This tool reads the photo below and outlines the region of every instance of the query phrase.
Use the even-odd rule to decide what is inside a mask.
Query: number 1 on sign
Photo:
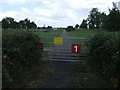
[[[74,46],[76,52],[77,52],[78,46]]]
[[[72,44],[72,49],[71,47],[72,53],[80,53],[81,51],[81,44]]]

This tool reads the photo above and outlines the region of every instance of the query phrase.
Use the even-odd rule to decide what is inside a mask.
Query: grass
[[[77,30],[69,32],[68,33],[69,36],[78,37],[88,37],[92,35],[93,35],[99,31],[97,30],[87,30],[81,29],[77,29]]]
[[[34,76],[31,80],[28,80],[30,81],[25,84],[28,84],[24,87],[27,88],[40,88],[40,87],[48,82],[48,76],[53,74],[54,72],[54,70],[53,70],[46,64],[43,70],[39,72],[37,71]],[[38,66],[37,69],[39,69]],[[36,75],[36,76],[35,77],[35,75]]]
[[[74,85],[76,85],[75,88],[113,88],[112,84],[110,82],[106,81],[99,77],[94,74],[90,73],[74,73],[74,75],[73,79],[74,77],[73,82],[77,83]]]
[[[87,52],[88,48],[85,43],[87,41],[85,40],[73,39],[71,39],[71,42],[75,44],[81,44],[81,53],[87,53],[88,51]]]
[[[39,36],[39,37],[41,37],[41,40],[39,40],[45,44],[45,47],[49,47],[54,45],[54,37],[59,37],[62,32],[62,30],[57,30],[57,31],[49,31],[49,32],[44,32],[44,31],[36,31],[36,32],[32,32]],[[46,38],[46,37],[53,37],[53,38]],[[45,37],[45,38],[44,37]]]
[[[67,32],[69,36],[78,37],[86,37],[86,38],[90,36],[95,35],[95,33],[98,31],[88,30],[84,30],[78,29],[76,30],[71,32]],[[88,52],[88,48],[85,44],[86,40],[75,39],[71,39],[71,43],[80,44],[82,45],[81,49],[81,53],[87,53]]]
[[[76,69],[71,73],[73,82],[75,84],[75,88],[113,88],[113,86],[111,82],[109,81],[104,80],[100,77],[94,72],[91,70],[88,63],[82,64],[83,63],[79,63],[76,65]]]
[[[111,32],[109,32],[102,30],[93,30],[81,29],[77,29],[77,30],[69,32],[66,33],[68,33],[68,37],[69,36],[80,38],[83,37],[81,38],[85,37],[83,38],[88,38],[95,35],[95,34],[100,33],[104,33],[111,34]],[[87,53],[88,51],[88,47],[84,44],[86,44],[87,40],[73,39],[71,39],[71,43],[80,44],[82,45],[81,52],[82,53]]]
[[[104,30],[94,30],[90,29],[92,30],[82,29],[77,29],[77,30],[69,32],[67,32],[69,36],[78,37],[86,37],[86,38],[94,35],[98,33],[104,33],[111,34],[113,32],[108,32]]]
[[[46,37],[44,36],[49,37],[58,37],[62,32],[62,30],[58,30],[54,31],[40,31],[32,32],[40,36],[41,37]]]

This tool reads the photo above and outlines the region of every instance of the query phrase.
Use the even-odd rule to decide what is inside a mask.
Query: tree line
[[[52,28],[52,26],[44,27],[46,26],[41,27],[37,27],[37,24],[33,21],[31,21],[27,18],[23,20],[18,21],[20,22],[15,21],[15,19],[11,17],[6,17],[4,18],[3,18],[1,22],[2,22],[2,28],[5,29],[45,29]]]
[[[26,29],[37,28],[37,25],[32,21],[31,21],[27,18],[23,20],[21,20],[18,22],[13,19],[15,18],[10,17],[6,17],[2,19],[2,28],[5,29],[10,29],[8,28],[15,29],[24,29],[22,28]]]
[[[78,24],[75,25],[75,28],[79,28],[92,29],[105,29],[111,31],[119,31],[120,29],[120,11],[117,6],[117,4],[113,2],[113,8],[111,9],[109,9],[109,14],[107,15],[106,13],[102,12],[99,11],[98,8],[92,8],[92,9],[89,14],[87,18],[85,19],[83,19],[82,23],[80,25]]]

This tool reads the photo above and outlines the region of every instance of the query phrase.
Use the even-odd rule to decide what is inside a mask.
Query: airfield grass
[[[82,45],[81,49],[81,53],[88,53],[88,48],[86,44],[88,39],[87,38],[88,38],[95,35],[95,34],[100,33],[105,33],[109,34],[111,33],[104,30],[95,30],[89,29],[91,30],[87,29],[76,29],[75,31],[67,32],[68,33],[68,37],[69,36],[80,38],[86,38],[86,39],[83,40],[79,39],[71,39],[71,43],[76,44],[81,44]]]
[[[78,37],[88,37],[92,35],[96,35],[94,34],[99,32],[99,30],[93,30],[81,29],[76,29],[75,31],[67,32],[69,36]]]
[[[74,30],[76,31],[66,32],[68,33],[68,37],[69,36],[81,38],[80,37],[84,38],[83,37],[87,38],[93,35],[95,35],[96,32],[91,30],[79,29]],[[87,53],[88,49],[88,48],[85,44],[86,40],[75,39],[71,39],[71,43],[74,44],[81,44],[81,53]]]
[[[59,37],[62,32],[62,30],[57,30],[55,31],[45,31],[47,32],[43,31],[37,31],[32,33],[35,33],[37,35],[41,38],[40,40],[43,44],[44,42],[44,44],[45,47],[49,47],[54,46],[54,41],[54,37]],[[51,38],[49,38],[50,36]],[[52,38],[52,37],[53,37],[53,38]]]

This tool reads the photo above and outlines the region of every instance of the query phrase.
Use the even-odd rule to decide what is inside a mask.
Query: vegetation
[[[37,26],[32,20],[32,22],[26,18],[27,19],[21,20],[18,22],[15,21],[14,18],[8,17],[4,18],[2,20],[2,28],[5,29],[27,29],[36,28]]]
[[[87,20],[83,19],[82,24],[81,22],[80,28],[88,29],[87,28]]]
[[[90,73],[86,72],[87,73],[83,72],[77,73],[75,72],[73,76],[74,80],[73,80],[75,84],[76,82],[75,87],[76,88],[113,88],[113,86],[109,81],[105,81],[105,80],[92,73],[88,72]]]
[[[87,21],[88,19],[88,24],[90,29],[101,29],[104,22],[104,18],[106,18],[106,14],[104,13],[99,12],[97,8],[93,8],[90,12],[90,14],[88,16]]]
[[[105,31],[92,30],[82,29],[78,29],[72,32],[67,32],[69,36],[72,36],[77,38],[79,39],[71,39],[71,43],[81,44],[82,45],[81,52],[82,53],[88,53],[88,47],[86,45],[87,39],[88,38],[91,36],[92,36],[99,32],[103,32]],[[86,39],[81,40],[78,38],[86,38]]]
[[[120,79],[119,75],[120,77],[120,65],[119,67],[120,59],[119,61],[120,57],[120,37],[119,39],[120,32],[115,32],[117,33],[109,34],[101,33],[97,34],[90,38],[89,43],[88,41],[89,53],[89,64],[93,70],[94,71],[98,73],[98,75],[99,75],[105,78],[106,79],[110,80],[112,78],[117,78],[118,81]],[[117,86],[120,83],[120,82],[117,82]]]
[[[76,23],[75,28],[79,28],[79,25],[77,24]]]
[[[90,71],[96,73],[97,76],[102,78],[107,81],[111,81],[113,83],[114,87],[119,87],[119,85],[120,81],[119,83],[120,76],[119,78],[120,72],[119,74],[120,70],[119,72],[120,68],[119,65],[120,61],[119,60],[120,56],[119,51],[120,53],[120,42],[119,40],[120,32],[109,32],[102,30],[86,30],[78,29],[80,30],[76,30],[72,32],[68,32],[69,37],[70,36],[79,37],[84,37],[91,38],[86,41],[87,40],[78,40],[74,39],[70,42],[75,43],[82,44],[82,53],[85,52],[85,49],[88,53],[89,58],[88,63],[89,61],[88,66],[89,64],[88,68],[90,68]],[[81,81],[79,74],[75,74],[78,75],[74,77],[79,78],[79,80],[77,80],[81,83]],[[81,87],[83,86],[79,86],[82,84],[80,84],[79,83],[77,87]],[[80,67],[81,65],[80,63],[80,65],[78,69],[83,69]],[[81,70],[84,71],[84,70],[85,69]],[[87,87],[86,84],[85,87]],[[95,75],[94,73],[93,75]],[[75,80],[76,82],[76,79]]]
[[[36,72],[42,72],[43,68],[43,66],[46,64],[42,61],[42,57],[43,51],[38,49],[36,46],[36,43],[39,42],[39,37],[32,33],[23,31],[18,33],[19,32],[13,32],[3,31],[3,35],[2,39],[3,39],[2,51],[3,55],[2,60],[3,60],[2,65],[3,68],[2,73],[3,88],[14,88],[23,87],[27,84],[26,83],[30,82],[30,81],[34,76]]]
[[[113,7],[111,11],[109,8],[109,13],[107,16],[106,13],[102,12],[99,11],[98,8],[92,8],[92,9],[89,14],[87,19],[83,19],[83,21],[80,26],[80,28],[84,28],[95,29],[107,29],[109,31],[119,31],[120,29],[120,23],[119,25],[120,21],[120,11],[115,3],[113,1]]]
[[[95,34],[101,32],[105,32],[103,30],[97,31],[99,30],[92,30],[82,29],[78,29],[72,32],[67,32],[69,36],[76,37],[86,37],[86,38],[90,36],[95,35]]]
[[[68,26],[66,29],[66,31],[74,31],[76,29],[72,27],[74,26]]]
[[[113,9],[108,11],[110,12],[109,13],[106,19],[104,24],[104,28],[108,30],[109,31],[120,31],[120,23],[119,25],[120,21],[120,11],[117,7],[115,3],[113,3]]]
[[[83,19],[81,25],[76,24],[75,27],[71,26],[67,26],[66,30],[69,36],[89,38],[88,41],[84,40],[76,40],[74,39],[70,41],[73,43],[78,43],[83,45],[82,48],[82,52],[86,50],[88,53],[89,60],[88,61],[88,67],[79,67],[78,70],[86,68],[92,71],[89,73],[88,71],[83,74],[84,73],[78,73],[74,75],[73,74],[76,83],[77,81],[76,87],[108,87],[109,83],[108,82],[108,86],[105,81],[105,80],[109,82],[111,80],[113,83],[115,88],[120,86],[120,55],[120,37],[119,39],[120,33],[120,11],[116,5],[117,4],[113,3],[113,8],[110,10],[109,8],[109,13],[107,16],[105,12],[101,12],[96,8],[92,8],[92,9],[89,14],[87,19]],[[43,76],[44,68],[46,64],[42,59],[44,52],[36,47],[36,43],[40,42],[45,43],[45,46],[53,46],[54,44],[53,38],[46,38],[48,37],[58,37],[61,33],[63,31],[50,31],[44,32],[38,31],[34,32],[18,31],[3,31],[3,43],[2,47],[3,57],[2,56],[3,62],[3,88],[15,87],[25,87],[27,83],[31,81],[34,76],[33,73],[41,72],[42,74],[36,74],[42,76]],[[28,19],[21,20],[17,22],[13,19],[15,18],[7,17],[2,19],[2,26],[3,30],[6,29],[28,29],[26,30],[32,29],[32,28],[36,30],[37,26],[32,20],[32,22]],[[44,29],[52,29],[52,25],[47,27],[41,27]],[[39,26],[38,29],[42,29]],[[79,28],[85,28],[83,29],[77,29]],[[112,31],[113,32],[106,32],[108,31]],[[99,80],[100,79],[98,77],[103,78]],[[78,65],[81,66],[81,64]],[[113,81],[116,80],[115,82]],[[102,84],[103,86],[100,85]]]

